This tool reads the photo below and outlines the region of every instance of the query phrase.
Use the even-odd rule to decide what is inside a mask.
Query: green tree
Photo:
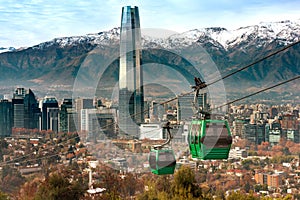
[[[156,182],[156,189],[160,192],[165,192],[170,193],[171,191],[170,184],[171,186],[171,179],[170,181],[171,176],[165,175],[166,176],[161,176],[157,177]]]
[[[247,170],[250,170],[250,165],[253,164],[252,160],[248,159],[244,160],[243,159],[242,164],[243,168]]]
[[[254,196],[253,195],[252,193],[248,194],[240,193],[242,192],[238,191],[236,192],[232,192],[227,196],[226,200],[259,200],[259,198]]]
[[[156,189],[155,185],[155,181],[153,180],[146,180],[144,184],[145,186],[145,191],[139,195],[137,197],[138,200],[156,200],[160,199],[158,197],[157,191],[158,192]]]
[[[1,191],[0,192],[0,200],[9,200],[9,196]]]
[[[179,170],[174,174],[174,179],[172,183],[172,187],[174,195],[174,199],[191,199],[195,197],[198,198],[199,196],[200,198],[202,193],[200,187],[197,185],[196,184],[195,175],[191,168],[186,166],[181,166]]]
[[[49,179],[44,181],[39,187],[37,192],[35,196],[35,200],[42,200],[46,199],[53,200],[58,200],[62,199],[67,200],[74,200],[79,199],[83,196],[84,192],[84,187],[83,189],[79,182],[73,181],[72,182],[72,183],[66,178],[61,175],[57,174],[52,174],[49,178]]]

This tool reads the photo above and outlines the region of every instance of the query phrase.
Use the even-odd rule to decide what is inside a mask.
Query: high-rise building
[[[4,137],[9,136],[12,134],[12,127],[13,123],[12,118],[12,103],[7,100],[0,100],[0,137]]]
[[[97,109],[93,108],[95,109],[81,109],[81,128],[79,128],[83,131],[87,131],[89,135],[89,132],[92,132],[94,128],[92,127],[91,122],[93,119],[91,118],[95,118],[97,111]]]
[[[41,112],[38,106],[38,102],[34,94],[30,89],[27,90],[24,99],[24,127],[28,129],[34,129],[39,128],[39,120],[41,113]]]
[[[39,123],[40,110],[38,107],[38,103],[34,94],[31,90],[32,89],[26,90],[23,88],[17,88],[14,93],[13,96],[12,100],[13,114],[13,127],[17,128],[21,128],[34,129],[39,127]]]
[[[116,136],[116,129],[117,113],[115,108],[102,108],[104,109],[99,109],[97,113],[98,126],[100,127],[100,133],[105,135],[106,137],[111,138],[115,138]]]
[[[180,121],[191,121],[191,120],[194,115],[193,107],[194,95],[192,94],[188,95],[182,96],[179,95],[177,99],[177,106],[178,110],[177,115],[177,120]],[[207,111],[208,110],[207,97],[207,93],[200,93],[198,97],[198,105],[202,110]]]
[[[58,132],[59,128],[58,125],[59,123],[58,124],[59,119],[58,121],[59,108],[57,107],[47,107],[47,130],[51,130],[55,132]]]
[[[107,137],[112,138],[116,137],[115,132],[116,134],[116,123],[117,113],[115,108],[107,108],[97,109],[93,108],[95,109],[82,109],[81,112],[81,129],[82,131],[86,131],[87,135],[87,141],[95,140],[99,139],[103,139]]]
[[[281,138],[282,138],[282,129],[280,123],[276,121],[273,121],[273,122],[266,124],[266,128],[265,141],[269,142],[272,146],[277,144],[279,143]]]
[[[297,113],[293,114],[285,114],[283,115],[281,120],[279,120],[279,121],[281,125],[282,131],[282,135],[285,139],[290,140],[294,142],[299,143],[300,141],[300,136],[299,123],[297,117]]]
[[[251,142],[252,142],[257,145],[259,145],[263,142],[265,142],[265,138],[266,138],[265,134],[266,130],[266,125],[264,124],[245,124],[244,127],[245,131],[244,132],[244,138]]]
[[[244,135],[244,132],[245,128],[244,130],[245,126],[244,128],[245,121],[243,120],[237,120],[233,121],[233,129],[232,134],[235,135],[240,136]]]
[[[270,110],[270,116],[273,120],[278,114],[278,109],[275,107],[271,107]]]
[[[299,128],[295,130],[284,130],[284,129],[282,130],[284,135],[286,135],[287,139],[288,140],[292,141],[296,143],[300,143],[300,132]]]
[[[297,116],[296,116],[292,114],[285,114],[281,117],[283,118],[279,121],[281,125],[282,130],[283,129],[290,130],[296,130],[298,125],[298,123]]]
[[[42,113],[41,126],[41,130],[49,130],[58,131],[58,103],[55,97],[45,97],[43,101],[42,102]]]
[[[13,112],[13,127],[18,128],[24,128],[24,107],[25,89],[23,88],[17,88],[14,93],[13,96],[12,100]]]
[[[243,137],[252,143],[256,143],[256,124],[245,124],[244,127],[245,128],[244,135]]]
[[[73,100],[71,99],[64,99],[62,104],[60,105],[59,118],[59,131],[62,132],[66,133],[67,132],[74,132],[76,131],[75,120],[74,118],[77,117],[75,110],[73,107]]]
[[[95,107],[93,103],[93,99],[91,99],[79,98],[75,100],[75,109],[77,114],[76,121],[77,130],[79,131],[83,130],[81,128],[81,109],[90,109]]]
[[[141,38],[140,23],[138,7],[125,6],[122,9],[120,40],[120,57],[119,80],[119,132],[127,134],[133,136],[137,136],[139,128],[138,128],[137,124],[140,124],[144,122],[144,103],[143,80],[142,70],[141,63]]]

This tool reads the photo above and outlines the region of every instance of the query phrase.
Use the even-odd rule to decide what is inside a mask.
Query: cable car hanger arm
[[[169,144],[171,142],[172,136],[170,132],[170,129],[172,129],[172,127],[170,127],[170,122],[168,122],[163,126],[164,127],[162,128],[167,130],[167,140],[162,144],[158,145],[154,145],[153,148],[156,149],[161,149],[165,146]]]
[[[199,94],[200,89],[206,88],[207,87],[206,83],[199,78],[194,76],[195,86],[191,86],[192,89],[194,89],[194,98],[192,104],[193,111],[194,113],[194,117],[199,118],[200,118],[199,114],[201,114],[204,118],[205,119],[209,119],[210,117],[210,113],[207,112],[202,109],[199,108],[198,100]]]

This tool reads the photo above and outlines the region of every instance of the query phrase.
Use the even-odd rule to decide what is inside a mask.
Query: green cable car
[[[165,147],[165,146],[169,144],[172,138],[170,131],[171,127],[169,121],[163,128],[167,129],[167,138],[166,142],[160,145],[156,145],[152,148],[148,157],[149,164],[151,172],[158,175],[173,174],[176,167],[176,159],[173,150],[169,148]]]
[[[199,90],[208,87],[200,78],[194,77],[195,85],[191,87],[194,89],[194,98],[193,102],[194,118],[191,123],[190,129],[188,135],[188,139],[189,147],[192,157],[205,160],[214,159],[227,159],[228,157],[232,142],[232,137],[228,123],[226,120],[210,119],[211,113],[203,110],[202,108],[200,109],[198,102]]]
[[[176,166],[176,161],[175,156],[173,150],[169,149],[152,149],[149,155],[149,163],[151,171],[153,174],[162,175],[169,174],[173,174]]]
[[[199,119],[194,119],[196,120],[192,120],[191,125],[189,132],[188,138],[190,153],[191,151],[192,158],[196,158],[205,160],[214,159],[227,159],[228,157],[232,142],[232,138],[229,126],[227,120],[219,120],[207,119],[203,120]]]

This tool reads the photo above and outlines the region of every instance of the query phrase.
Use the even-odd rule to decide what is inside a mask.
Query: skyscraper
[[[32,89],[26,90],[23,88],[17,88],[14,93],[13,96],[12,102],[13,110],[13,127],[18,128],[22,128],[33,129],[38,128],[39,123],[38,122],[40,114],[40,110],[38,107],[38,103],[34,94],[31,90]]]
[[[62,132],[66,133],[69,132],[74,132],[76,131],[75,120],[74,118],[77,116],[75,110],[73,106],[73,99],[63,99],[63,103],[60,105],[59,116],[59,131]]]
[[[58,103],[55,97],[45,97],[42,103],[42,119],[41,130],[52,130],[57,132],[58,130]]]
[[[75,111],[77,112],[77,116],[75,117],[74,117],[76,121],[77,130],[80,131],[81,129],[81,109],[87,109],[94,108],[93,101],[93,99],[91,99],[79,98],[75,100]]]
[[[13,96],[12,102],[13,108],[13,127],[18,128],[24,128],[24,104],[25,92],[26,92],[24,88],[17,88],[14,93]]]
[[[138,128],[137,124],[144,122],[144,103],[143,80],[141,64],[141,36],[139,14],[138,7],[127,6],[122,8],[121,28],[120,35],[120,58],[119,81],[119,132],[134,136],[137,136],[138,132]]]
[[[38,106],[38,102],[34,94],[31,89],[28,89],[26,92],[24,99],[24,127],[28,129],[32,129],[39,128],[39,120],[41,113],[41,112]]]
[[[12,128],[13,124],[12,117],[12,103],[7,100],[1,100],[0,98],[0,137],[6,137],[11,135],[12,133]]]

